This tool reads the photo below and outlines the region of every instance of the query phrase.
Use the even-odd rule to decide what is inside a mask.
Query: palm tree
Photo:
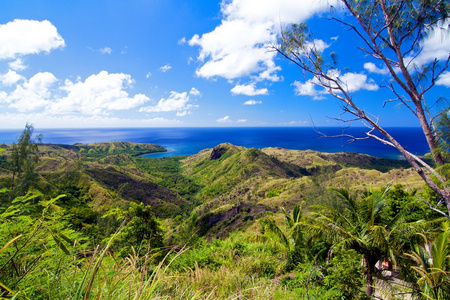
[[[340,248],[349,249],[353,249],[358,253],[363,255],[366,266],[366,279],[367,287],[366,292],[370,297],[374,291],[374,287],[373,277],[376,271],[376,265],[379,260],[389,257],[395,262],[395,256],[396,250],[402,246],[402,239],[398,238],[400,220],[399,216],[392,218],[389,222],[383,219],[382,209],[385,206],[387,189],[383,191],[379,191],[367,193],[365,198],[360,201],[358,201],[350,195],[349,191],[345,189],[334,190],[341,201],[342,207],[335,207],[327,205],[315,206],[313,211],[310,216],[311,219],[308,227],[311,234],[332,244],[331,250]]]
[[[292,215],[288,212],[282,207],[280,209],[284,215],[286,229],[284,230],[278,226],[274,220],[268,218],[264,218],[260,219],[260,221],[268,231],[275,235],[278,241],[284,248],[286,252],[289,262],[295,265],[302,259],[302,249],[304,249],[304,236],[301,227],[303,218],[301,206],[299,205],[295,205],[292,211]]]
[[[414,271],[416,271],[419,276],[417,282],[422,291],[422,294],[428,299],[437,299],[435,300],[446,299],[450,293],[450,279],[449,275],[450,269],[450,258],[449,235],[449,225],[446,221],[442,226],[442,233],[439,234],[433,243],[428,243],[427,238],[423,236],[425,241],[424,245],[415,247],[415,251],[406,255],[412,259],[417,265],[412,267]]]

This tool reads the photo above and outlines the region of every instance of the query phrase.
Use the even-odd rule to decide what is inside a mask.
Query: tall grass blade
[[[117,230],[109,240],[106,246],[102,251],[100,255],[97,259],[96,258],[96,252],[93,257],[87,269],[80,285],[79,286],[75,296],[76,299],[88,299],[90,293],[92,288],[92,286],[98,271],[102,263],[103,259],[116,236],[120,233],[127,220],[125,219],[122,223]],[[90,270],[92,266],[92,262],[96,260],[96,262],[93,266],[92,273],[90,273]],[[89,272],[91,275],[88,276]],[[87,279],[87,284],[85,283]]]

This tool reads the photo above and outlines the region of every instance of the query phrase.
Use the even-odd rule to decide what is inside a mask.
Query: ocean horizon
[[[34,135],[42,134],[42,143],[51,144],[65,144],[110,142],[115,141],[158,144],[166,148],[169,152],[146,155],[151,158],[186,155],[193,155],[204,149],[215,147],[219,144],[227,142],[237,146],[243,146],[247,148],[255,148],[276,147],[294,150],[312,150],[324,152],[352,152],[361,153],[383,158],[402,159],[401,155],[395,148],[385,145],[373,139],[359,140],[350,143],[348,138],[343,136],[339,137],[322,137],[314,128],[308,127],[185,127],[181,128],[102,128],[80,129],[35,129]],[[423,155],[429,152],[426,141],[420,128],[410,127],[386,128],[407,150],[417,155]],[[316,129],[329,136],[334,136],[342,134],[351,135],[357,137],[364,137],[364,133],[369,129],[362,127],[339,128],[335,127],[322,127]],[[22,130],[0,130],[0,143],[9,144],[16,142]]]

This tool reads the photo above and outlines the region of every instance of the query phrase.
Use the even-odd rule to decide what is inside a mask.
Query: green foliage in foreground
[[[0,211],[0,286],[2,298],[27,299],[145,299],[153,298],[214,299],[250,298],[259,299],[364,299],[364,274],[368,270],[360,263],[366,254],[364,245],[349,241],[350,235],[343,242],[341,234],[327,233],[335,238],[331,242],[309,231],[312,226],[321,226],[321,219],[327,215],[331,208],[321,212],[321,216],[311,221],[303,216],[298,206],[291,212],[281,209],[272,221],[262,221],[273,235],[263,235],[250,227],[246,232],[234,232],[227,239],[207,241],[201,238],[188,249],[178,245],[171,250],[162,248],[161,229],[149,206],[133,203],[128,208],[112,210],[106,218],[115,217],[118,230],[99,246],[92,248],[81,231],[74,231],[65,213],[65,209],[57,204],[64,196],[48,199],[43,194],[32,194],[14,199],[9,207]],[[419,289],[432,299],[439,299],[448,286],[448,236],[448,230],[445,226],[427,248],[418,243],[415,252],[408,252],[412,262]],[[351,214],[362,222],[370,222],[365,231],[358,231],[360,241],[376,247],[383,244],[367,236],[382,233],[371,227],[378,218],[376,214],[365,214],[371,206],[381,213],[383,207],[379,205],[389,193],[370,194],[360,203],[350,201],[351,197],[347,195],[349,205],[353,204],[353,210],[343,211],[351,221]],[[284,218],[284,226],[275,220],[277,215]],[[294,261],[291,253],[301,254],[302,258]],[[381,258],[385,255],[384,248],[376,248]],[[426,266],[429,257],[433,257],[434,266]],[[374,276],[374,281],[382,283],[382,277]],[[424,231],[422,237],[433,238]],[[389,290],[392,296],[400,291]],[[346,235],[351,230],[343,226]],[[404,249],[395,252],[400,256]],[[389,226],[382,230],[393,230]],[[394,235],[398,241],[402,236]]]

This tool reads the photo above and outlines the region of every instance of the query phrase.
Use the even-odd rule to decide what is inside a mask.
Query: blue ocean
[[[150,128],[84,129],[36,129],[34,134],[42,134],[42,143],[63,144],[90,143],[120,141],[158,144],[168,149],[168,153],[158,153],[149,155],[149,157],[163,157],[195,154],[206,148],[211,148],[221,143],[228,142],[235,145],[251,148],[277,147],[296,150],[313,150],[325,152],[354,152],[368,154],[376,157],[401,159],[397,150],[372,139],[349,142],[348,138],[343,137],[333,138],[322,138],[315,129],[304,127],[257,127],[251,128],[247,127],[237,128],[231,128]],[[424,155],[429,151],[420,128],[388,128],[389,132],[409,151],[417,155]],[[368,128],[349,128],[345,129],[334,127],[320,128],[318,130],[329,136],[346,134],[359,137],[363,137]],[[21,130],[0,130],[0,143],[6,143],[10,144],[16,141],[20,134]]]

